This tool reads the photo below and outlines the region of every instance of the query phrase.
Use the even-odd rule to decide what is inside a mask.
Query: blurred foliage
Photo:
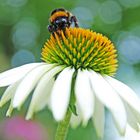
[[[63,7],[68,10],[72,12],[79,19],[79,23],[81,27],[85,28],[89,28],[97,32],[100,32],[112,39],[118,51],[119,67],[116,77],[129,85],[139,94],[140,92],[139,84],[140,80],[140,15],[139,17],[140,9],[140,0],[75,0],[77,1],[71,0],[30,0],[0,0],[0,72],[12,67],[18,66],[27,63],[37,61],[41,61],[40,58],[41,49],[44,43],[49,37],[49,33],[46,27],[49,23],[48,21],[50,14],[52,10],[59,7]],[[68,140],[74,139],[75,140],[92,140],[90,139],[98,140],[93,126],[91,121],[86,128],[81,127],[81,126],[76,129],[70,129],[70,133],[68,135]],[[50,140],[54,138],[54,133],[57,125],[54,121],[50,112],[45,110],[35,115],[35,120],[40,122],[47,127],[48,132]],[[0,109],[0,115],[1,121],[4,120],[7,107],[6,105],[3,109]],[[0,89],[1,95],[4,88]],[[20,112],[21,115],[26,113]],[[106,140],[110,140],[107,137]]]

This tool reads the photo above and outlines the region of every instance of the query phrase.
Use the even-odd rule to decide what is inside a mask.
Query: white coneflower
[[[72,120],[77,120],[75,123],[83,122],[85,125],[91,117],[93,121],[98,135],[98,136],[103,137],[104,131],[104,116],[105,118],[104,109],[105,107],[110,111],[114,120],[116,127],[121,135],[124,135],[127,123],[138,131],[138,126],[140,122],[140,100],[136,95],[128,86],[117,80],[112,77],[115,74],[117,67],[116,51],[114,46],[108,38],[98,33],[89,30],[78,28],[70,28],[65,31],[66,32],[60,31],[59,34],[54,33],[46,43],[42,51],[42,60],[46,61],[43,63],[35,63],[27,64],[23,66],[10,70],[0,74],[0,87],[9,86],[5,92],[1,99],[0,106],[4,105],[7,101],[11,100],[11,103],[7,113],[8,116],[14,108],[20,108],[33,89],[34,89],[33,95],[31,101],[28,111],[27,115],[27,119],[31,118],[34,112],[36,112],[42,109],[48,104],[52,111],[54,118],[58,121],[62,121],[66,117]],[[71,112],[73,113],[71,118]]]

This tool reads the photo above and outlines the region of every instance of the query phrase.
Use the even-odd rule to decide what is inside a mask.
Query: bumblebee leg
[[[52,33],[54,32],[54,29],[52,25],[48,25],[48,27],[47,27],[49,32]]]
[[[75,25],[75,27],[79,27],[77,18],[75,16],[71,16],[70,20],[72,24],[73,21]]]

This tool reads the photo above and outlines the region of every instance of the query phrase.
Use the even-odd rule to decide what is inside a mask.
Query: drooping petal
[[[31,119],[34,114],[34,112],[37,112],[43,109],[47,105],[48,99],[50,96],[51,91],[54,83],[54,80],[53,79],[49,80],[47,83],[43,83],[47,85],[43,85],[46,87],[37,92],[36,90],[33,94],[33,95],[28,111],[26,116],[26,120],[27,120]]]
[[[54,84],[54,79],[53,78],[49,80],[46,86],[46,91],[44,87],[44,92],[41,93],[46,93],[44,94],[39,95],[40,100],[39,98],[35,106],[35,112],[42,110],[47,104],[50,97],[50,95],[52,88]],[[41,90],[43,91],[43,89]]]
[[[16,91],[17,87],[19,83],[20,82],[17,82],[13,84],[8,87],[2,96],[0,102],[0,107],[1,107],[11,99],[14,95]]]
[[[93,114],[94,108],[94,95],[90,86],[89,78],[87,73],[88,72],[84,71],[79,70],[76,78],[75,89],[75,93],[77,102],[82,113],[83,119],[84,124],[86,125],[89,119],[90,119]]]
[[[101,75],[96,73],[97,72],[91,71],[89,73],[92,86],[92,87],[95,92],[96,97],[110,110],[113,116],[113,118],[115,122],[117,128],[121,135],[124,135],[126,127],[127,119],[126,112],[123,104],[120,98],[115,91]]]
[[[140,100],[133,90],[129,87],[121,82],[111,77],[107,76],[105,76],[105,78],[108,82],[117,92],[123,100],[127,103],[139,114],[138,117],[139,115],[139,119],[140,121]]]
[[[98,137],[102,139],[104,135],[104,131],[105,117],[104,105],[97,99],[99,98],[95,98],[95,108],[93,116],[93,121],[97,135],[98,135]]]
[[[125,102],[125,106],[127,114],[127,119],[128,123],[131,127],[137,131],[139,131],[139,128],[138,121],[134,113],[133,114],[133,110],[131,110],[131,107],[126,103]]]
[[[140,133],[136,131],[128,124],[126,129],[126,133],[124,139],[125,140],[140,140]]]
[[[26,118],[27,119],[31,119],[32,116],[34,112],[36,112],[43,109],[46,105],[49,97],[50,95],[51,90],[54,83],[54,76],[62,70],[62,67],[58,67],[60,66],[56,67],[51,70],[44,75],[41,79],[34,92],[33,95],[29,108]]]
[[[13,112],[13,108],[14,109],[12,105],[12,100],[6,113],[7,118],[8,117],[10,117],[12,112]]]
[[[77,115],[72,114],[70,122],[71,127],[75,129],[75,128],[79,126],[82,120],[82,119],[80,115],[75,116]]]
[[[4,72],[2,73],[0,73],[0,87],[2,87],[10,85],[14,83],[22,78],[30,71],[36,67],[40,65],[42,65],[45,63],[29,63],[31,64],[26,64],[22,66],[15,68],[12,69]]]
[[[61,121],[64,117],[66,113],[70,99],[71,85],[72,78],[74,71],[74,69],[66,68],[58,75],[58,76],[54,84],[51,95],[51,106],[54,118],[58,121]]]
[[[13,101],[13,107],[16,108],[20,108],[20,107],[23,103],[30,93],[34,88],[35,86],[43,75],[53,67],[50,65],[42,65],[34,69],[26,75],[22,81],[20,83],[16,91]]]
[[[78,127],[82,121],[82,117],[80,109],[78,104],[76,102],[75,107],[76,105],[76,109],[77,117],[76,115],[72,113],[71,119],[70,122],[71,127],[74,128]]]
[[[11,85],[10,87],[7,88],[7,90],[5,91],[5,96],[3,96],[3,99],[5,98],[5,102],[6,100],[8,101],[11,100],[10,103],[8,110],[7,110],[6,115],[7,117],[10,117],[14,109],[14,107],[13,107],[13,98],[14,98],[15,93],[18,86],[19,85],[20,81],[17,82]],[[8,95],[8,94],[10,94]],[[11,90],[10,90],[11,89]],[[4,103],[4,102],[3,103]],[[6,103],[6,102],[5,103]]]

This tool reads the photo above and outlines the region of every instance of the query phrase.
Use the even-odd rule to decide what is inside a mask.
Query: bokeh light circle
[[[24,48],[31,47],[35,46],[36,40],[40,32],[39,26],[36,24],[35,20],[29,19],[23,19],[23,20],[18,22],[15,26],[13,30],[12,39],[13,42],[15,47],[18,48]]]
[[[79,23],[80,27],[86,27],[84,28],[89,27],[91,26],[94,19],[94,17],[91,11],[90,10],[90,9],[83,7],[77,7],[73,9],[72,12],[77,18]]]
[[[130,35],[128,36],[126,36],[119,44],[118,49],[121,56],[124,61],[128,63],[133,65],[139,63],[140,63],[140,38],[136,36]]]
[[[33,54],[29,51],[25,50],[21,50],[17,52],[17,54],[16,52],[12,58],[11,63],[12,67],[16,67],[27,63],[35,62],[35,58]]]
[[[140,0],[119,0],[120,4],[126,8],[134,8],[140,6]]]
[[[19,7],[24,6],[27,2],[29,0],[5,0],[6,4],[13,7]]]
[[[100,8],[99,13],[100,17],[104,23],[111,24],[115,24],[119,22],[120,20],[121,22],[122,16],[122,11],[121,6],[115,1],[109,0],[104,2],[103,2]]]

